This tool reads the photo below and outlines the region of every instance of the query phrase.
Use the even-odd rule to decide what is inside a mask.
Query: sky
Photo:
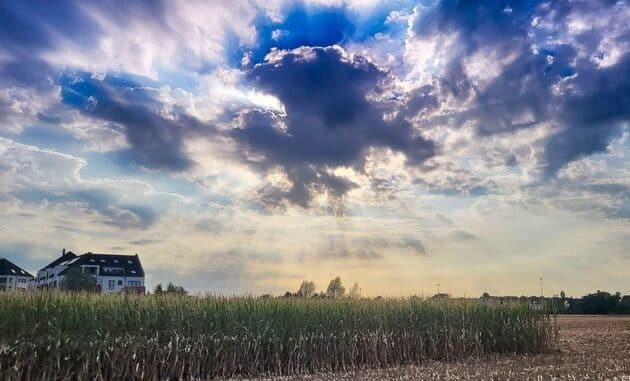
[[[539,294],[542,276],[545,294],[581,295],[598,289],[630,293],[630,28],[630,1],[582,0],[537,1],[278,0],[196,1],[28,1],[0,1],[0,255],[33,272],[59,256],[61,251],[140,254],[150,287],[169,280],[194,292],[233,294],[278,294],[297,289],[302,280],[312,280],[320,290],[336,275],[349,286],[357,281],[366,296],[432,295],[438,290],[459,296]]]

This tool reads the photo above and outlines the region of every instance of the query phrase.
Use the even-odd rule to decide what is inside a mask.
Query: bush
[[[60,284],[60,289],[64,291],[77,292],[95,292],[97,289],[96,280],[92,276],[88,274],[84,274],[80,268],[76,267],[73,267],[68,269],[64,275],[63,279]]]
[[[619,302],[619,295],[613,295],[607,292],[603,292],[598,290],[596,293],[586,295],[582,299],[582,308],[584,313],[589,314],[608,314],[614,312]]]

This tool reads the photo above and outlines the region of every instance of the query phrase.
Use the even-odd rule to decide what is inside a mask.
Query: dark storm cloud
[[[552,177],[566,164],[581,157],[605,150],[611,139],[619,133],[621,122],[630,120],[630,61],[627,55],[609,67],[599,67],[593,58],[605,54],[598,50],[602,40],[610,35],[610,29],[624,30],[614,39],[618,43],[630,35],[630,28],[626,25],[590,26],[569,40],[565,28],[570,14],[590,19],[628,9],[628,1],[513,1],[503,0],[482,2],[447,0],[428,8],[420,8],[412,28],[417,38],[423,39],[445,34],[455,36],[457,42],[449,54],[450,59],[443,74],[437,81],[441,100],[449,96],[464,99],[473,94],[474,103],[456,116],[455,123],[462,124],[467,121],[475,121],[480,134],[508,133],[517,129],[528,128],[545,121],[559,126],[559,131],[552,135],[545,144],[544,178]],[[500,58],[510,56],[515,57],[491,83],[482,89],[477,88],[463,70],[464,59],[482,50],[491,52]],[[534,26],[541,20],[545,20],[554,28]]]
[[[524,38],[537,4],[538,0],[513,1],[507,0],[492,0],[480,2],[451,0],[444,0],[429,8],[420,8],[420,14],[414,22],[413,29],[419,37],[426,36],[436,33],[457,33],[459,38],[462,42],[458,47],[463,55],[469,55],[481,48],[491,46],[495,49],[506,50],[513,50],[513,44]]]
[[[123,126],[127,141],[133,147],[127,154],[130,159],[139,165],[153,169],[161,169],[169,171],[181,171],[189,168],[194,164],[183,151],[183,137],[210,128],[181,110],[173,115],[165,116],[160,113],[163,105],[155,99],[148,89],[132,81],[109,76],[102,82],[85,75],[78,77],[67,77],[63,82],[62,95],[64,103],[77,108],[85,115]]]
[[[64,150],[72,147],[58,147],[56,140],[69,146],[76,146],[77,142],[70,138],[53,136],[60,131],[59,125],[74,122],[58,115],[64,115],[65,106],[57,104],[57,89],[61,86],[63,99],[67,106],[77,107],[87,116],[112,122],[107,125],[113,129],[123,128],[131,149],[118,155],[127,161],[147,168],[177,171],[190,167],[192,163],[181,150],[182,132],[197,122],[183,113],[170,121],[158,114],[159,106],[138,84],[121,81],[110,75],[101,83],[84,73],[81,78],[67,76],[63,74],[68,68],[65,62],[50,61],[45,55],[73,46],[78,50],[98,46],[107,31],[102,30],[94,15],[123,27],[137,19],[144,19],[145,23],[164,24],[164,7],[160,1],[126,3],[122,4],[108,1],[89,2],[61,1],[0,2],[0,90],[9,89],[5,96],[0,98],[0,121],[9,127],[30,128],[34,126],[44,132],[43,141],[29,141],[29,137],[36,137],[36,131],[27,131],[21,137],[23,141],[40,146],[60,148]],[[140,225],[145,225],[151,218],[144,210],[129,211],[133,220],[138,216]],[[113,220],[120,221],[130,216],[125,212]],[[161,25],[162,30],[168,26]]]
[[[473,89],[472,81],[466,76],[462,64],[462,58],[473,54],[482,48],[490,48],[501,55],[513,50],[521,48],[527,39],[527,32],[536,1],[518,1],[514,2],[506,0],[492,1],[467,1],[445,0],[430,8],[420,8],[420,14],[414,22],[413,29],[420,38],[429,37],[436,34],[457,34],[458,44],[454,47],[455,51],[451,52],[453,59],[448,63],[445,75],[439,78],[441,88],[458,98],[466,98]]]
[[[284,105],[287,116],[281,117],[252,109],[240,117],[240,128],[232,130],[232,137],[256,157],[250,160],[249,164],[265,171],[280,166],[294,185],[287,191],[268,192],[265,196],[269,203],[280,203],[284,200],[306,207],[315,193],[326,193],[336,196],[343,196],[355,185],[348,180],[332,174],[329,169],[341,166],[347,166],[362,171],[365,160],[366,150],[371,147],[385,147],[406,154],[408,164],[417,164],[432,156],[435,150],[433,143],[417,136],[410,123],[401,117],[390,120],[384,120],[385,107],[366,99],[370,92],[379,92],[379,82],[387,79],[387,74],[362,56],[348,57],[340,48],[302,48],[287,52],[278,52],[271,61],[255,66],[248,76],[257,89],[276,96]]]
[[[114,1],[87,1],[81,2],[69,0],[61,0],[52,2],[44,0],[31,0],[29,1],[4,1],[0,3],[0,46],[11,53],[16,64],[37,60],[40,54],[52,51],[63,43],[70,43],[80,46],[89,46],[97,43],[99,37],[103,32],[92,16],[90,11],[94,11],[121,25],[132,22],[132,16],[143,16],[166,27],[161,21],[165,10],[161,1],[144,1],[129,3],[122,3]],[[14,69],[19,69],[19,65],[12,65]]]
[[[97,32],[93,24],[89,21],[75,2],[69,1],[48,2],[50,1],[20,2],[5,1],[0,3],[0,47],[9,54],[8,60],[0,64],[0,82],[4,85],[24,85],[30,87],[38,87],[51,85],[46,77],[51,75],[52,70],[47,63],[41,60],[40,55],[45,52],[54,50],[56,43],[55,37],[60,35],[76,43],[93,43]]]
[[[52,53],[66,45],[72,45],[79,49],[97,45],[104,32],[93,19],[90,10],[98,12],[101,16],[118,23],[123,26],[132,20],[131,15],[151,16],[150,20],[161,21],[164,10],[161,1],[124,3],[105,1],[92,1],[80,2],[67,0],[49,1],[37,0],[33,1],[0,1],[0,53],[4,56],[0,63],[0,89],[15,86],[21,89],[33,89],[41,92],[54,90],[59,72],[64,69],[65,63],[48,62],[44,58],[45,54]],[[0,121],[15,112],[0,100]]]
[[[574,82],[575,89],[566,95],[562,103],[562,110],[559,118],[564,128],[550,137],[546,145],[547,168],[545,172],[549,175],[555,173],[566,163],[590,154],[604,151],[612,138],[620,134],[622,122],[630,121],[630,54],[626,54],[618,63],[610,67],[597,69],[583,62],[578,72],[578,77]]]

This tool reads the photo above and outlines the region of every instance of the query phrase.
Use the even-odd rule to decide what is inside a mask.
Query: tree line
[[[326,289],[317,293],[315,283],[311,281],[305,280],[300,284],[300,286],[296,292],[287,291],[284,295],[284,297],[313,298],[338,298],[342,297],[359,298],[361,297],[361,289],[356,281],[348,291],[343,284],[340,277],[338,276],[332,279],[331,279]]]
[[[585,295],[580,298],[567,297],[563,290],[559,296],[548,297],[532,296],[492,296],[485,291],[480,298],[483,301],[506,303],[515,302],[528,303],[539,307],[550,313],[565,314],[630,314],[630,295],[622,296],[620,292],[613,293],[597,290],[597,292]],[[303,280],[296,292],[287,291],[282,297],[313,298],[339,298],[343,297],[356,298],[361,298],[361,289],[356,281],[348,291],[339,276],[330,280],[326,289],[318,293],[314,281]],[[97,292],[96,282],[90,275],[84,274],[78,269],[73,268],[68,271],[60,286],[62,290],[72,292]],[[189,294],[184,287],[175,285],[170,282],[165,286],[158,284],[153,291],[153,295],[175,295],[184,296]],[[432,299],[447,299],[451,297],[447,294],[435,294]],[[271,295],[263,295],[263,297],[271,297]]]
[[[623,296],[620,292],[613,293],[597,290],[596,292],[585,295],[580,298],[567,297],[564,291],[552,297],[529,296],[492,296],[485,292],[481,296],[481,301],[508,302],[517,302],[528,303],[538,306],[548,312],[558,314],[630,314],[630,295]]]

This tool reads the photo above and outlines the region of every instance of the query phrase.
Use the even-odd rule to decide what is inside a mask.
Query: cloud
[[[79,77],[69,76],[64,81],[62,96],[65,103],[80,110],[84,115],[123,126],[127,141],[132,147],[127,153],[132,161],[147,168],[171,171],[181,171],[189,168],[194,164],[183,151],[183,138],[194,133],[210,129],[184,111],[177,108],[170,114],[156,98],[151,90],[127,79],[108,76],[102,81],[84,75]]]
[[[151,245],[160,243],[165,241],[162,239],[138,239],[136,240],[132,240],[127,242],[132,245],[139,246]]]
[[[139,182],[111,181],[88,181],[80,178],[80,172],[86,164],[85,160],[72,156],[17,143],[5,138],[0,138],[0,158],[4,164],[0,166],[1,194],[16,198],[22,202],[34,204],[49,203],[77,207],[81,210],[100,216],[99,222],[125,230],[130,229],[147,229],[156,223],[161,210],[176,200],[171,196],[153,191],[148,185]],[[162,203],[159,208],[151,205],[148,200],[152,203],[158,201]]]
[[[477,236],[469,232],[462,230],[456,230],[451,233],[451,236],[454,240],[459,241],[467,241],[476,240]]]
[[[153,225],[157,219],[157,213],[149,207],[138,205],[123,205],[117,204],[119,201],[111,191],[97,188],[88,188],[76,191],[70,190],[51,192],[36,188],[32,188],[11,193],[20,200],[25,202],[37,204],[44,202],[48,202],[71,205],[76,205],[88,211],[97,213],[105,219],[98,221],[104,224],[114,226],[123,230],[130,229],[145,229]]]
[[[391,251],[392,249],[410,252],[416,255],[424,255],[428,253],[423,242],[419,239],[408,235],[404,235],[394,238],[373,237],[361,236],[348,236],[344,234],[331,234],[324,239],[322,246],[319,250],[319,257],[324,258],[342,259],[346,258],[354,258],[362,260],[375,260],[384,258],[386,253]]]
[[[263,195],[268,204],[278,204],[286,201],[306,208],[316,193],[324,193],[334,197],[342,197],[356,185],[351,180],[334,174],[333,169],[340,167],[351,167],[362,172],[368,148],[374,147],[386,147],[405,154],[409,165],[421,163],[434,154],[435,148],[431,142],[416,134],[410,123],[401,118],[386,121],[384,106],[368,99],[371,92],[380,92],[379,83],[387,79],[387,73],[360,55],[351,56],[337,46],[325,48],[301,48],[291,51],[276,51],[270,54],[266,62],[255,66],[248,75],[256,88],[277,97],[284,106],[286,115],[282,115],[251,109],[244,112],[237,120],[238,127],[231,131],[231,137],[245,148],[245,160],[254,168],[267,172],[280,166],[291,183],[287,189],[273,189]]]
[[[605,151],[610,141],[621,132],[621,123],[630,120],[628,90],[630,45],[622,41],[630,34],[630,29],[622,16],[630,14],[627,2],[560,1],[556,2],[528,1],[520,2],[498,1],[475,2],[441,1],[430,7],[418,6],[411,27],[410,48],[422,42],[431,46],[436,41],[447,41],[449,47],[436,53],[440,59],[417,60],[413,54],[409,54],[410,64],[417,62],[424,74],[432,73],[432,86],[441,104],[448,107],[427,118],[437,125],[446,123],[456,128],[472,123],[480,135],[503,134],[547,124],[555,129],[541,142],[545,153],[539,157],[543,179],[549,179],[568,163],[585,156]],[[598,15],[607,22],[590,23],[591,15]]]
[[[569,89],[562,103],[562,112],[559,118],[563,124],[563,128],[552,135],[546,143],[547,174],[555,173],[567,163],[588,155],[606,150],[611,140],[621,134],[623,123],[630,121],[630,53],[626,53],[615,65],[602,68],[595,68],[589,63],[581,61],[577,71],[577,78],[567,85]]]

